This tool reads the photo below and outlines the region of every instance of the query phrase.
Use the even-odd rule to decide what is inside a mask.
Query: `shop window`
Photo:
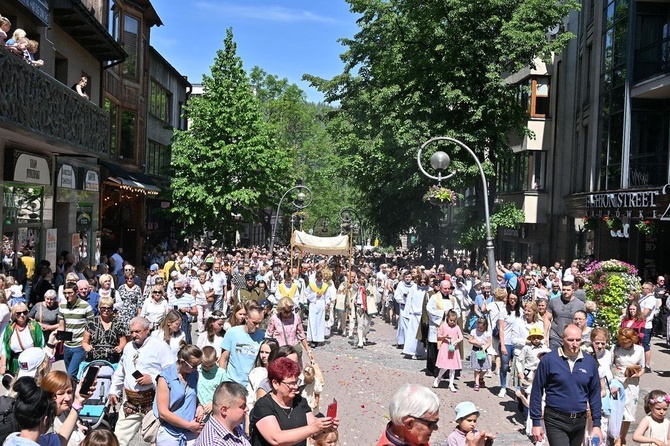
[[[136,126],[136,113],[129,110],[123,110],[121,113],[121,123],[120,130],[121,130],[119,158],[130,160],[135,160]]]
[[[172,99],[172,95],[156,81],[152,79],[150,89],[150,97],[149,112],[157,118],[169,124],[170,122],[170,110]]]

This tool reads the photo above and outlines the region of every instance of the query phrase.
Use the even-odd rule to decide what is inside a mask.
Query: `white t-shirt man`
[[[653,292],[649,292],[651,293],[646,294],[640,298],[639,303],[641,310],[644,314],[645,310],[649,310],[647,316],[646,314],[645,330],[651,329],[653,325],[653,320],[656,310],[656,298]]]

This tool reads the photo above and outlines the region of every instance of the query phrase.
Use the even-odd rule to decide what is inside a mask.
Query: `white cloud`
[[[340,22],[333,18],[317,14],[310,11],[299,9],[294,9],[278,6],[266,6],[268,7],[235,5],[228,3],[211,2],[201,1],[196,3],[196,7],[204,12],[219,14],[227,19],[234,18],[243,18],[268,21],[289,23],[306,22],[311,22],[335,24]]]

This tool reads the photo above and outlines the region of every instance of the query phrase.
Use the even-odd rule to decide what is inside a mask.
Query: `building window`
[[[152,175],[166,178],[170,176],[171,156],[171,149],[169,146],[165,146],[154,141],[149,141],[147,151],[147,172]]]
[[[530,117],[535,118],[544,118],[549,116],[549,77],[543,76],[541,77],[531,77],[520,83],[517,97],[518,102],[526,109]]]
[[[621,188],[624,118],[625,80],[627,76],[628,32],[628,0],[611,0],[605,2],[604,10],[603,51],[603,59],[600,97],[601,105],[600,133],[598,165],[600,190],[609,190]]]
[[[121,115],[121,123],[120,127],[121,131],[121,135],[120,140],[121,144],[119,152],[119,158],[130,160],[135,160],[136,126],[136,113],[129,110],[122,110]]]
[[[497,172],[497,187],[499,192],[504,193],[509,193],[545,189],[546,157],[546,152],[540,151],[523,151],[499,162]]]
[[[112,159],[116,158],[117,151],[118,117],[118,105],[112,103],[109,99],[105,99],[104,106],[105,109],[109,115],[110,124],[109,143],[109,155]]]
[[[137,79],[138,75],[139,41],[139,20],[129,15],[124,15],[123,24],[123,36],[122,45],[129,57],[123,62],[123,74],[129,77]]]
[[[152,115],[161,120],[167,123],[170,123],[170,113],[171,99],[172,97],[169,92],[154,80],[152,78],[150,89],[150,99],[149,110]]]

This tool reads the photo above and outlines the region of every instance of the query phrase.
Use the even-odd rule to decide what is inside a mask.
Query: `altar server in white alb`
[[[307,333],[307,338],[312,348],[316,347],[318,343],[323,343],[325,340],[325,334],[326,320],[325,322],[326,309],[330,302],[335,296],[333,292],[333,288],[329,286],[329,281],[324,280],[324,272],[318,271],[315,276],[315,281],[310,283],[305,290],[305,296],[309,304],[309,311]],[[329,278],[332,278],[332,273],[328,270]]]
[[[422,316],[424,299],[427,293],[431,291],[429,278],[427,274],[422,273],[419,279],[419,283],[411,289],[407,297],[404,310],[405,327],[406,333],[403,354],[410,356],[414,359],[423,359],[425,356],[425,349],[423,343],[418,340],[416,335],[419,330]]]
[[[403,272],[403,281],[398,284],[394,296],[395,301],[399,304],[399,313],[397,337],[397,344],[399,347],[405,345],[406,330],[405,307],[407,299],[410,293],[415,286],[415,285],[412,281],[412,275],[411,271],[407,270]],[[414,337],[414,334],[409,334],[410,337]]]

